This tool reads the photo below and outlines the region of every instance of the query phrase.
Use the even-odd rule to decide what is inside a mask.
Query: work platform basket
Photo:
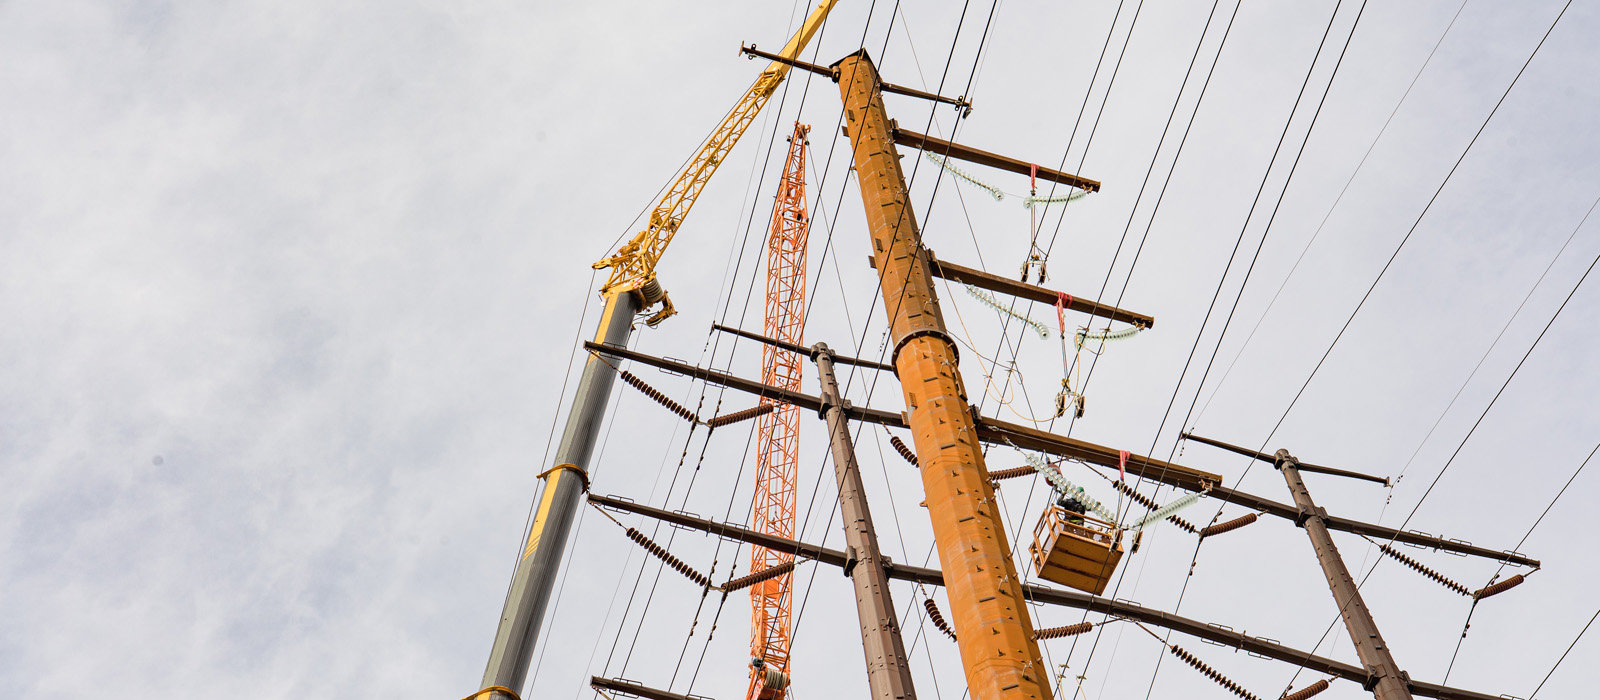
[[[1096,595],[1103,593],[1122,558],[1121,531],[1113,524],[1088,515],[1071,512],[1057,505],[1045,509],[1035,529],[1034,543],[1029,547],[1038,577]]]

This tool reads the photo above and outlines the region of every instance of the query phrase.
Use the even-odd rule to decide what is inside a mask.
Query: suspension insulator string
[[[747,420],[773,412],[776,408],[776,404],[766,403],[751,408],[720,416],[714,417],[705,421],[704,424],[711,429],[719,428],[731,424]]]
[[[1492,584],[1473,593],[1472,596],[1475,600],[1481,600],[1513,588],[1522,583],[1525,579],[1524,574],[1517,574],[1501,582]]]
[[[948,635],[953,641],[957,639],[956,634],[944,618],[939,608],[931,597],[924,598],[924,606],[928,614],[930,620],[936,628]]]
[[[1003,201],[1004,193],[998,188],[983,182],[950,164],[943,158],[931,151],[923,151],[924,157],[949,172],[957,178],[975,187],[988,192],[995,201]]]
[[[1221,674],[1185,650],[1176,645],[1168,645],[1170,652],[1229,691],[1246,700],[1260,700],[1257,696]]]
[[[1217,683],[1245,700],[1260,700],[1260,698],[1226,677],[1177,645],[1168,643],[1157,634],[1141,623],[1133,621],[1138,627],[1168,647],[1169,651]]]
[[[1022,451],[1023,456],[1034,470],[1044,476],[1059,494],[1075,500],[1104,520],[1113,523],[1117,521],[1116,516],[1108,510],[1097,500],[1087,495],[1081,487],[1076,486],[1064,477],[1061,472],[1030,452]],[[1007,438],[1006,443],[1012,447],[1021,450]]]
[[[969,295],[1003,315],[1012,317],[1032,327],[1041,339],[1048,338],[1048,330],[1043,324],[1025,315],[1007,308],[998,301],[993,295],[986,291],[969,284],[964,284],[965,289]]]
[[[693,581],[705,588],[714,586],[707,576],[698,572],[640,532],[636,528],[628,527],[627,536],[642,547],[648,552]]]
[[[1153,511],[1161,506],[1148,497],[1138,493],[1133,488],[1122,481],[1112,480],[1112,484],[1115,489],[1127,495],[1133,500]],[[1195,526],[1179,516],[1171,515],[1167,519],[1180,528],[1193,534],[1199,532]]]
[[[597,504],[589,504],[615,524],[626,529],[626,535],[651,554],[664,562],[669,566],[708,589],[714,587],[709,577],[696,571],[634,528],[626,525]],[[715,566],[713,561],[713,572]]]
[[[1322,692],[1330,687],[1328,680],[1322,679],[1298,691],[1291,693],[1287,693],[1279,699],[1281,700],[1305,700]]]
[[[796,561],[788,561],[761,571],[749,574],[743,577],[732,579],[721,586],[721,590],[725,593],[731,593],[780,576],[793,571],[796,565]]]
[[[697,422],[695,414],[688,409],[647,384],[632,373],[624,370],[619,373],[624,382],[635,388],[648,397],[660,404],[689,422]]]
[[[1129,527],[1133,530],[1142,530],[1153,524],[1172,516],[1178,512],[1195,504],[1206,492],[1191,493],[1179,498],[1172,502],[1149,513]]]
[[[1092,341],[1111,342],[1128,339],[1133,337],[1144,329],[1139,326],[1130,326],[1124,329],[1114,330],[1091,331],[1087,329],[1079,329],[1074,336],[1074,343],[1081,348],[1087,342]]]
[[[897,436],[891,435],[890,440],[892,446],[900,456],[913,466],[920,466],[916,455],[912,449],[908,446]]]
[[[1238,518],[1206,527],[1199,533],[1201,537],[1209,537],[1226,533],[1256,522],[1258,518],[1258,513],[1252,512]]]
[[[1080,623],[1059,627],[1039,629],[1035,631],[1033,636],[1035,640],[1045,640],[1080,635],[1092,631],[1094,623],[1085,621]]]
[[[1445,587],[1463,596],[1473,596],[1472,592],[1464,586],[1445,577],[1436,571],[1402,553],[1385,543],[1378,543],[1374,542],[1383,553],[1398,561],[1406,566],[1439,583]],[[1370,542],[1373,540],[1363,537]]]

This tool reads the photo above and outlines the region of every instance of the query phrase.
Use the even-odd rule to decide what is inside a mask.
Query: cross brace
[[[1221,486],[1221,476],[1130,452],[1126,467],[1129,474],[1192,491],[1200,491],[1208,487],[1213,498],[1293,521],[1301,514],[1297,507]],[[1028,427],[982,417],[975,425],[978,438],[988,443],[1005,444],[1116,469],[1120,462],[1119,450]],[[585,341],[585,349],[620,359],[631,360],[712,383],[818,411],[823,404],[818,397],[774,387],[714,370],[705,369],[623,348]],[[1327,516],[1323,519],[1329,529],[1382,538],[1419,546],[1477,556],[1522,566],[1539,567],[1540,562],[1520,554],[1494,550],[1436,536],[1406,531],[1335,516]],[[848,418],[895,427],[906,426],[901,414],[851,405],[845,409]]]

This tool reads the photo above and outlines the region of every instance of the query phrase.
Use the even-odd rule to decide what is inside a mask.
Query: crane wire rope
[[[1184,88],[1192,74],[1193,66],[1204,43],[1205,37],[1209,30],[1210,23],[1216,8],[1215,3],[1211,12],[1208,16],[1207,22],[1201,34],[1200,40],[1197,44],[1195,55],[1191,60],[1189,68],[1186,73],[1183,85],[1180,89],[1177,97],[1175,97],[1175,102],[1173,110],[1175,114],[1178,102],[1181,98]],[[1128,36],[1120,53],[1119,51],[1118,68],[1120,70],[1121,60],[1121,56],[1125,54],[1128,42],[1131,42],[1132,32],[1136,25],[1138,16],[1137,10],[1129,30]],[[1034,479],[1030,485],[1028,499],[1031,500],[1033,491],[1037,483],[1037,479]],[[1115,19],[1112,28],[1108,33],[1106,46],[1109,46],[1110,38],[1114,33],[1115,27]],[[1017,534],[1013,536],[1013,540],[1014,544],[1020,541],[1020,530],[1021,524],[1019,524]],[[1171,115],[1169,115],[1168,127],[1164,127],[1162,140],[1170,127]],[[1069,139],[1069,153],[1070,151],[1070,141],[1075,140],[1076,126],[1074,132],[1072,139]],[[1111,86],[1108,84],[1106,99],[1109,99],[1109,95]],[[1068,156],[1068,154],[1064,154],[1062,160],[1063,166]],[[1088,146],[1086,143],[1085,152],[1083,159],[1086,160]],[[1114,85],[1115,76],[1117,71],[1113,72],[1112,82]],[[1103,113],[1104,109],[1104,100],[1099,111]],[[1214,71],[1216,65],[1214,61],[1210,69]],[[1087,93],[1084,101],[1086,106],[1089,95]],[[1225,45],[1227,35],[1224,34],[1223,41]],[[1203,88],[1201,94],[1201,100],[1205,94]],[[1102,51],[1102,60],[1103,60],[1105,48]],[[1197,101],[1196,110],[1198,110],[1199,103]],[[1219,58],[1221,48],[1219,45]],[[1156,152],[1160,150],[1159,144]],[[1074,640],[1074,647],[1075,649],[1076,640]],[[1234,12],[1237,13],[1237,5]],[[1098,117],[1095,124],[1098,125]],[[1089,140],[1092,140],[1092,132]],[[1209,73],[1207,83],[1209,84]],[[1079,121],[1081,122],[1081,111]],[[1120,14],[1120,5],[1119,7],[1119,16]],[[1050,422],[1053,424],[1053,418]],[[1069,658],[1071,653],[1069,650]]]
[[[1287,417],[1288,414],[1296,404],[1313,378],[1346,331],[1377,285],[1381,280],[1400,252],[1411,238],[1423,218],[1429,210],[1465,158],[1479,138],[1512,90],[1516,85],[1548,38],[1560,21],[1571,4],[1569,0],[1555,18],[1534,48],[1516,75],[1497,101],[1495,105],[1478,129],[1435,192],[1429,200],[1427,204],[1414,222],[1403,239],[1391,255],[1389,259],[1380,271],[1378,276],[1369,287],[1367,291],[1362,298],[1333,341],[1326,350],[1308,378],[1296,394],[1290,404],[1267,437],[1257,451],[1264,449],[1266,444],[1268,443]],[[1441,470],[1427,490],[1400,527],[1402,530],[1432,490],[1454,459],[1454,454]],[[1236,482],[1236,486],[1248,473],[1253,466],[1256,460],[1252,459]],[[1477,426],[1487,414],[1488,408],[1492,408],[1494,403],[1493,399],[1478,420],[1474,425],[1472,430],[1475,431]],[[1384,560],[1380,558],[1373,562],[1372,568],[1368,572],[1367,576],[1370,576],[1371,572],[1375,570],[1377,565]],[[1514,370],[1510,377],[1508,377],[1506,384],[1502,386],[1501,391],[1502,393],[1505,387],[1516,374],[1516,370]],[[1465,445],[1466,439],[1464,438],[1461,444],[1457,449],[1455,454],[1459,454],[1460,449]],[[1530,347],[1528,355],[1532,353],[1533,348],[1537,346],[1538,340]],[[1558,308],[1556,316],[1552,316],[1551,322],[1552,324],[1560,312]],[[1520,361],[1516,369],[1520,370],[1522,364]],[[1495,397],[1496,401],[1500,395],[1498,391]],[[1572,292],[1576,292],[1578,286],[1575,286]],[[1322,638],[1326,638],[1328,632],[1325,632]],[[1314,653],[1316,647],[1313,647],[1312,651],[1307,653]],[[1363,577],[1362,583],[1363,585],[1367,577]],[[1595,261],[1600,262],[1600,257],[1597,257]],[[1220,516],[1221,509],[1219,507],[1218,516]],[[1329,629],[1331,632],[1332,626],[1330,623]],[[1359,591],[1360,585],[1358,583],[1357,590]],[[1527,355],[1522,359],[1525,362]],[[1349,600],[1343,604],[1348,605]],[[1467,437],[1471,436],[1470,430]],[[1592,263],[1589,269],[1593,269]],[[1543,338],[1543,332],[1539,337]],[[1226,499],[1224,499],[1224,505],[1226,505]],[[1565,302],[1563,302],[1562,309],[1565,305]],[[1588,272],[1585,272],[1586,279]],[[1320,639],[1317,645],[1320,646]],[[1570,294],[1567,299],[1570,300]],[[1548,330],[1548,324],[1545,329]],[[1581,285],[1581,278],[1579,284]]]
[[[1328,39],[1332,34],[1332,30],[1337,21],[1342,4],[1342,0],[1334,8],[1317,49],[1309,66],[1298,95],[1283,128],[1271,159],[1264,174],[1256,196],[1256,202],[1252,204],[1250,212],[1247,216],[1234,247],[1234,254],[1230,256],[1228,266],[1230,268],[1245,234],[1248,230],[1249,222],[1253,215],[1278,156],[1285,142],[1295,116],[1299,111],[1299,107],[1302,100],[1313,76],[1317,65],[1321,59],[1322,53]],[[1365,2],[1361,8],[1352,24],[1339,55],[1317,108],[1312,118],[1305,138],[1301,144],[1294,163],[1297,165],[1314,129],[1322,107],[1335,81],[1340,67],[1355,33],[1365,8]],[[1178,159],[1176,154],[1161,192],[1158,196],[1145,231],[1141,236],[1140,244],[1136,250],[1141,252],[1162,202],[1167,188],[1171,180],[1171,172],[1175,170]],[[1181,389],[1182,381],[1181,376],[1178,385],[1175,389],[1173,397],[1169,404],[1167,411],[1162,420],[1162,427],[1158,427],[1157,433],[1153,440],[1152,449],[1153,451],[1155,441],[1159,441],[1160,431],[1164,428],[1166,417],[1170,415],[1171,407]],[[1139,258],[1137,251],[1132,261],[1122,290],[1119,294],[1116,304],[1120,304],[1124,294],[1127,290],[1127,283],[1131,281],[1132,275]],[[1098,363],[1098,356],[1090,362],[1089,374],[1079,391],[1086,391],[1088,382],[1092,380],[1094,370]],[[1220,294],[1221,290],[1225,284],[1227,275],[1227,267],[1219,280],[1217,293],[1213,296],[1212,308],[1214,308],[1216,299]],[[1192,362],[1194,352],[1204,335],[1205,322],[1203,322],[1201,328],[1197,333],[1196,340],[1190,355],[1190,362]],[[1102,632],[1097,632],[1096,636],[1091,645],[1088,659],[1092,660],[1093,656],[1102,636]],[[1158,659],[1151,680],[1150,688],[1147,692],[1147,696],[1153,692],[1153,685],[1159,673],[1161,659]],[[1287,189],[1292,178],[1294,170],[1291,169],[1289,177],[1285,182],[1284,188],[1278,195],[1278,205],[1281,205],[1283,194]],[[1191,118],[1188,129],[1186,128],[1184,136],[1180,143],[1178,156],[1181,155],[1181,147],[1186,143],[1189,131],[1195,119]],[[1120,590],[1121,585],[1126,579],[1126,568],[1119,575],[1115,590]],[[1184,591],[1180,593],[1179,599],[1175,607],[1181,607],[1183,595],[1191,578],[1185,577]],[[1102,288],[1102,295],[1109,284],[1112,272],[1108,271],[1106,282]],[[1217,62],[1220,62],[1221,51],[1223,47],[1219,46]],[[1189,362],[1185,363],[1184,373],[1187,373]],[[1152,158],[1151,171],[1154,167],[1155,159]],[[1264,231],[1262,240],[1264,245],[1266,234]],[[1196,114],[1200,105],[1197,100],[1196,109]],[[1240,5],[1235,5],[1235,15]],[[1140,483],[1145,482],[1144,478],[1140,476]],[[1130,214],[1130,226],[1134,215]],[[1115,267],[1115,255],[1111,266]],[[1118,250],[1120,250],[1123,244],[1119,243]],[[1259,255],[1260,248],[1258,246],[1257,255]],[[1207,320],[1211,314],[1208,310]],[[1102,694],[1105,687],[1102,683]],[[1230,30],[1232,25],[1232,20],[1230,20]],[[1270,221],[1267,227],[1270,231]],[[1127,231],[1123,232],[1125,239]],[[1112,656],[1116,654],[1114,648]],[[1277,210],[1275,205],[1274,216]],[[1209,86],[1209,74],[1207,80]]]
[[[1261,314],[1203,406],[1195,417],[1196,422],[1201,419],[1256,334],[1265,318],[1270,312],[1289,281],[1341,202],[1354,180],[1358,176],[1376,146],[1411,93],[1423,73],[1450,32],[1469,0],[1463,0],[1402,95],[1365,151],[1362,157],[1298,256],[1266,307]]]
[[[1577,644],[1597,618],[1600,618],[1600,608],[1599,608],[1574,639],[1567,649],[1552,667],[1532,693],[1530,693],[1529,700],[1535,700],[1539,691],[1555,672]]]
[[[1467,442],[1490,411],[1565,308],[1600,260],[1598,253],[1588,267],[1531,345],[1513,370],[1458,445],[1448,460],[1396,531],[1403,530],[1420,508],[1442,477],[1448,470]],[[1384,559],[1380,557],[1374,560],[1371,566],[1356,587],[1357,593]],[[1314,653],[1329,633],[1325,631],[1322,638],[1307,654]],[[1329,632],[1339,619],[1337,616],[1328,628]],[[1341,606],[1341,612],[1350,601],[1346,600]],[[1391,545],[1396,541],[1393,536],[1387,543]],[[1600,204],[1600,198],[1596,198],[1596,204]],[[1593,204],[1588,212],[1593,213]],[[1580,229],[1584,222],[1579,222]],[[1586,213],[1584,221],[1589,217]]]
[[[1502,94],[1418,216],[1379,272],[1337,334],[1306,379],[1257,451],[1264,449],[1296,405],[1331,353],[1348,330],[1351,324],[1401,252],[1412,238],[1418,227],[1491,121],[1535,57],[1570,5],[1568,0],[1509,85]],[[1239,479],[1241,482],[1255,464],[1256,460],[1251,459]]]
[[[1519,551],[1534,531],[1561,497],[1581,473],[1597,452],[1600,452],[1600,442],[1596,445],[1547,505],[1528,530],[1511,551]],[[1441,684],[1447,682],[1470,626],[1470,622],[1479,600],[1475,595],[1463,625],[1462,632],[1458,639],[1445,674]],[[1490,586],[1504,570],[1506,563],[1502,562],[1490,579]]]

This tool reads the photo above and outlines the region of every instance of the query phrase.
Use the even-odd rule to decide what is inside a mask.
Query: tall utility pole
[[[805,192],[805,156],[809,127],[796,122],[777,196],[768,244],[764,331],[767,336],[798,345],[802,339],[805,314],[805,269],[809,226]],[[799,407],[764,397],[760,400],[775,409],[759,418],[757,438],[757,467],[751,525],[757,531],[792,539],[794,534],[799,439]],[[761,661],[760,667],[752,669],[746,700],[783,700],[787,683],[773,688],[766,683],[768,669],[789,674],[792,589],[792,572],[751,586],[752,617],[750,654]],[[771,386],[800,391],[803,359],[798,353],[769,344],[762,344],[762,383]],[[755,573],[793,562],[793,553],[752,546],[749,572]]]
[[[974,700],[1045,699],[1051,697],[1048,668],[1042,661],[981,451],[975,423],[957,366],[959,359],[955,343],[946,332],[897,153],[883,105],[879,75],[864,50],[835,63],[845,109],[847,135],[851,143],[885,309],[893,343],[892,360],[903,391],[907,418],[918,454],[927,503],[968,686]]]
[[[1412,700],[1408,677],[1398,667],[1381,635],[1324,522],[1325,512],[1314,504],[1298,468],[1298,461],[1284,449],[1275,453],[1275,467],[1282,472],[1299,512],[1296,523],[1305,529],[1311,540],[1359,659],[1369,674],[1364,686],[1380,700]]]
[[[830,434],[833,462],[837,480],[846,541],[853,559],[847,559],[845,567],[853,582],[867,667],[871,700],[915,700],[912,678],[891,595],[888,576],[867,502],[845,411],[846,403],[839,390],[834,370],[834,354],[824,342],[813,346],[813,358],[818,367],[824,415]]]

